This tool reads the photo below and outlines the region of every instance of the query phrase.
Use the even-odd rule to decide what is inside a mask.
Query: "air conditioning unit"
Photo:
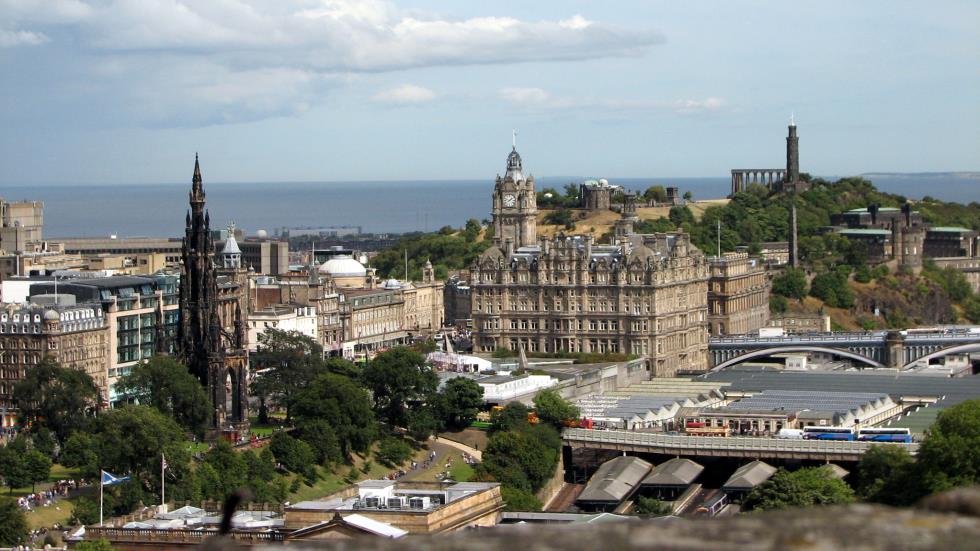
[[[378,508],[380,504],[380,499],[377,497],[369,497],[365,499],[365,504],[367,508]]]
[[[426,508],[428,504],[428,498],[415,497],[417,498],[411,498],[408,500],[409,508],[412,509],[417,509],[421,510]]]
[[[387,508],[402,508],[404,505],[403,498],[399,497],[389,497],[387,500]]]

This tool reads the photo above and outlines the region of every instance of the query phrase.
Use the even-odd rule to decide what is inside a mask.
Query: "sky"
[[[453,179],[490,179],[503,170],[514,132],[527,170],[539,176],[649,177],[725,177],[732,168],[783,166],[786,126],[792,113],[799,128],[802,170],[818,175],[980,170],[980,2],[831,1],[750,1],[728,2],[524,0],[467,1],[285,0],[0,0],[0,184],[186,182],[199,151],[206,180],[216,182]]]

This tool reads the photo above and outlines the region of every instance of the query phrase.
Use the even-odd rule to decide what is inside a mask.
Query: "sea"
[[[221,228],[233,222],[248,235],[262,229],[272,236],[283,229],[359,226],[362,232],[381,233],[401,233],[415,231],[434,231],[446,225],[460,227],[470,218],[489,219],[493,180],[470,180],[351,182],[289,182],[205,183],[212,228]],[[0,187],[0,196],[8,201],[39,200],[44,202],[44,234],[49,240],[61,237],[168,237],[182,235],[190,183],[154,184],[61,184]],[[881,190],[914,198],[930,195],[938,199],[963,203],[980,202],[980,174],[944,173],[936,174],[866,175]],[[677,186],[681,192],[692,191],[695,200],[726,197],[730,190],[730,179],[726,177],[687,178],[652,177],[648,178],[610,178],[609,182],[640,191],[651,185]],[[561,190],[566,184],[582,180],[574,177],[538,178],[536,188],[552,187]]]

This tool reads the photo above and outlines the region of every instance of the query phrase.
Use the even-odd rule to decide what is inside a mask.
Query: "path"
[[[435,436],[432,441],[435,443],[449,446],[457,450],[468,454],[478,461],[482,461],[482,451],[476,449],[456,441],[441,437]]]

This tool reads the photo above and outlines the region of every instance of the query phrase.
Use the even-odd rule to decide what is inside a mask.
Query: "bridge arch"
[[[930,353],[915,359],[905,365],[902,369],[909,369],[914,364],[923,360],[927,362],[930,360],[952,354],[971,352],[980,352],[980,342],[976,342],[974,343],[969,343],[956,345],[941,349]]]
[[[711,372],[717,372],[736,364],[756,358],[769,356],[775,354],[797,352],[818,352],[836,355],[845,357],[865,363],[871,367],[882,368],[887,367],[879,362],[866,356],[845,350],[823,346],[805,345],[787,345],[749,351],[738,356],[729,359],[712,368]]]

